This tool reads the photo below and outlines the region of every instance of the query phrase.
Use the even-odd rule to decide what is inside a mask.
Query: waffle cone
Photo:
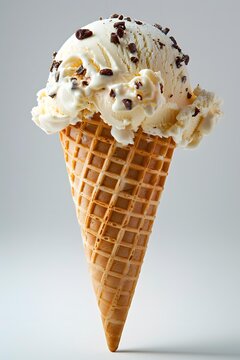
[[[118,347],[122,332],[140,272],[159,201],[164,185],[175,146],[172,138],[163,138],[147,135],[140,130],[136,133],[134,145],[122,146],[115,141],[110,132],[111,128],[97,114],[91,119],[84,119],[75,126],[70,125],[64,130],[60,132],[60,138],[65,155],[65,159],[78,219],[80,226],[86,255],[89,265],[94,289],[98,303],[109,349],[114,352]]]

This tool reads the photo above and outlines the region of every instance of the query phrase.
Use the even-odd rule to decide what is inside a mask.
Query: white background
[[[6,360],[112,359],[147,359],[152,357],[162,359],[228,358],[234,354],[240,358],[240,250],[239,237],[240,212],[239,185],[240,181],[239,160],[239,74],[240,62],[239,39],[239,17],[240,9],[238,0],[132,1],[55,1],[1,1],[0,22],[1,46],[1,109],[0,156],[1,160],[0,243],[0,358]],[[178,149],[175,154],[138,285],[122,338],[118,354],[108,353],[103,331],[86,264],[62,154],[57,136],[47,136],[31,122],[30,110],[36,103],[36,91],[45,86],[52,53],[77,29],[101,16],[108,16],[115,12],[170,27],[171,33],[190,57],[189,71],[193,86],[198,83],[206,89],[215,91],[224,101],[224,115],[213,133],[194,151]]]

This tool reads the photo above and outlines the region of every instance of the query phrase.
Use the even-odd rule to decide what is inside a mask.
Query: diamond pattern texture
[[[69,176],[73,198],[82,235],[86,255],[89,265],[94,289],[98,303],[109,349],[113,352],[117,349],[139,275],[160,198],[164,185],[175,146],[174,141],[170,138],[163,138],[148,135],[139,130],[136,134],[133,146],[120,146],[111,135],[111,129],[101,118],[99,114],[95,114],[92,119],[84,119],[75,126],[70,125],[64,130],[60,132],[60,138],[64,152],[67,169]]]

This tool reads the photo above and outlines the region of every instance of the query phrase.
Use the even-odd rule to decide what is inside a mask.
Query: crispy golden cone
[[[123,146],[117,143],[110,133],[111,129],[101,118],[98,113],[91,119],[84,119],[75,126],[71,125],[59,133],[63,148],[74,201],[83,239],[85,251],[88,262],[109,349],[114,352],[118,347],[122,332],[135,289],[160,198],[166,178],[175,146],[174,141],[170,138],[163,138],[148,135],[139,130],[136,134],[133,145]]]

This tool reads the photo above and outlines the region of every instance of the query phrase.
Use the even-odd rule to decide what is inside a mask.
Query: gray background
[[[238,76],[240,56],[239,47],[239,0],[183,1],[109,1],[6,1],[0,0],[1,84],[1,110],[0,155],[1,159],[0,270],[0,358],[5,360],[34,359],[109,359],[113,358],[130,359],[140,358],[183,359],[221,357],[240,354],[240,307],[239,182],[239,95]],[[176,151],[139,282],[122,338],[119,354],[108,353],[101,323],[87,270],[79,231],[58,136],[47,136],[31,122],[30,110],[36,103],[36,91],[45,85],[52,54],[76,29],[102,16],[108,16],[114,12],[122,13],[136,18],[169,26],[186,53],[191,55],[189,70],[193,86],[199,83],[208,90],[213,90],[224,99],[224,115],[213,133],[194,151],[180,150]]]

